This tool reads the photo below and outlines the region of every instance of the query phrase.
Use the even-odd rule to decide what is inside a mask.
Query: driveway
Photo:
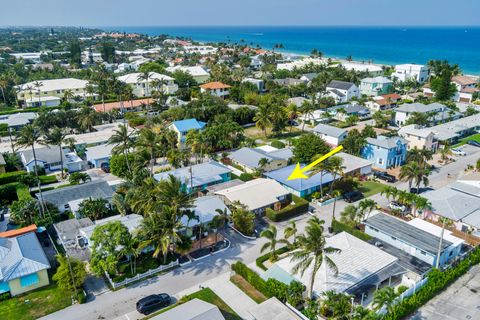
[[[439,295],[434,298],[424,306],[419,309],[414,315],[409,318],[412,320],[441,320],[480,319],[480,266],[476,265],[466,274],[460,278]]]

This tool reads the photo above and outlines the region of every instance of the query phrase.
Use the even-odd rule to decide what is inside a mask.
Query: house
[[[480,173],[475,172],[464,176],[447,186],[426,192],[423,196],[428,200],[431,205],[431,209],[425,210],[424,218],[438,220],[440,216],[447,218],[454,222],[454,227],[463,232],[470,232],[476,236],[480,236]]]
[[[17,113],[4,115],[0,115],[0,124],[7,124],[9,130],[12,131],[17,131],[27,124],[31,124],[37,116],[37,113],[31,112],[27,112],[23,113]]]
[[[365,221],[365,232],[369,235],[381,241],[389,244],[433,266],[436,266],[437,257],[440,244],[441,228],[420,219],[414,219],[408,222],[387,214],[382,213],[378,211],[374,211],[372,216]],[[441,244],[441,250],[439,266],[443,266],[459,255],[464,240],[454,237],[447,229],[443,236],[443,240]]]
[[[444,105],[436,102],[427,105],[416,102],[418,103],[404,104],[400,105],[395,111],[395,124],[400,127],[406,124],[412,113],[422,113],[427,115],[431,125],[435,125],[447,121],[455,120],[461,117],[461,114],[450,109]]]
[[[326,87],[327,95],[335,99],[335,103],[344,103],[349,101],[353,98],[359,98],[359,89],[354,83],[350,82],[340,81],[336,80],[332,80]]]
[[[196,191],[205,191],[208,186],[228,181],[231,179],[231,170],[219,163],[211,160],[211,161],[198,164],[155,174],[154,177],[157,181],[166,180],[171,175],[180,180],[182,184],[182,188],[188,193]]]
[[[37,100],[42,97],[53,97],[64,98],[64,93],[69,92],[74,96],[85,99],[88,97],[95,99],[98,95],[87,92],[87,88],[89,85],[89,81],[72,78],[66,78],[62,79],[42,80],[38,82],[39,87],[34,86],[37,82],[29,82],[15,87],[18,91],[17,95],[17,99],[26,102],[34,103],[34,100]]]
[[[158,315],[151,318],[151,320],[216,320],[225,320],[225,319],[217,306],[196,298],[189,301],[181,304]]]
[[[47,270],[51,267],[48,260],[38,239],[35,232],[29,232],[24,234],[8,238],[0,238],[0,294],[8,292],[13,296],[17,295],[45,286],[49,284],[49,279]]]
[[[194,80],[197,84],[201,84],[206,82],[210,79],[210,75],[203,67],[199,66],[173,66],[175,67],[170,67],[166,68],[167,71],[171,73],[178,71],[184,72],[192,76]],[[193,83],[189,85],[195,85]]]
[[[253,318],[253,320],[300,320],[305,319],[293,311],[286,305],[276,298],[273,297],[257,305],[251,309],[247,311]]]
[[[292,97],[287,100],[288,102],[288,104],[293,104],[300,108],[304,103],[305,102],[311,102],[311,100],[304,97]]]
[[[42,107],[54,107],[59,106],[61,102],[61,98],[53,96],[41,96],[36,98],[27,100],[25,102],[27,108]]]
[[[324,124],[318,124],[317,126],[313,128],[313,133],[318,136],[325,140],[328,144],[334,146],[338,146],[346,137],[348,133],[345,129],[343,129],[328,125]]]
[[[149,79],[144,79],[142,73],[132,73],[118,77],[118,80],[127,84],[132,88],[134,96],[141,97],[151,96],[154,91],[159,90],[165,94],[174,94],[178,89],[178,85],[174,83],[174,78],[154,72],[149,72]],[[159,87],[154,86],[157,81],[159,83]]]
[[[87,161],[90,166],[94,168],[102,168],[102,165],[108,165],[110,161],[112,154],[112,149],[116,146],[112,145],[96,145],[98,146],[87,147],[85,152]]]
[[[414,124],[403,126],[397,133],[408,142],[407,145],[408,150],[415,148],[420,149],[426,149],[431,151],[435,153],[438,147],[438,142],[435,138],[434,132],[429,128],[424,128]]]
[[[2,154],[0,152],[0,174],[2,174],[6,172],[5,167],[6,167],[6,163],[4,158]]]
[[[115,123],[110,123],[99,125],[93,127],[94,131],[81,134],[75,134],[67,135],[66,139],[67,138],[73,138],[75,141],[75,147],[81,146],[85,147],[103,144],[107,144],[111,136],[115,134],[115,131],[119,129],[121,126],[126,125],[128,133],[131,135],[135,134],[133,129],[127,124],[122,123],[124,122],[113,122]]]
[[[324,263],[320,267],[315,276],[313,288],[313,294],[317,297],[321,297],[323,293],[332,290],[337,293],[344,293],[354,295],[360,297],[362,305],[365,296],[371,296],[378,287],[383,284],[388,284],[393,279],[399,279],[408,271],[398,264],[398,259],[392,255],[346,232],[342,232],[333,236],[326,238],[326,247],[332,247],[342,250],[338,253],[326,254],[333,262],[336,266],[338,270],[337,274]],[[311,277],[313,265],[310,265],[303,274],[292,272],[296,263],[289,256],[274,263],[263,275],[263,279],[273,278],[289,285],[291,281],[297,280],[309,288],[311,281]]]
[[[345,69],[360,72],[367,72],[372,75],[377,76],[379,76],[383,74],[383,69],[381,65],[377,65],[369,63],[361,63],[349,61],[342,61],[341,60],[340,65],[344,67]],[[331,66],[336,68],[336,65]]]
[[[92,225],[84,227],[79,230],[80,235],[83,237],[85,244],[89,247],[93,247],[93,241],[90,239],[96,227],[104,225],[111,222],[116,222],[118,221],[124,225],[132,235],[136,230],[138,230],[143,220],[143,216],[136,214],[129,214],[124,216],[120,215],[117,215],[94,221]]]
[[[303,74],[300,78],[302,80],[307,82],[308,83],[310,82],[318,76],[318,73],[307,73]]]
[[[151,105],[155,100],[151,98],[145,98],[143,99],[138,99],[126,101],[114,102],[96,104],[92,106],[96,112],[110,112],[114,110],[118,110],[122,113],[129,111],[135,111],[143,109]]]
[[[201,93],[207,93],[224,99],[228,98],[229,94],[229,88],[231,88],[232,87],[228,85],[221,82],[208,82],[210,83],[205,83],[199,86],[200,88]]]
[[[193,119],[188,119],[175,121],[170,124],[169,129],[174,131],[177,135],[178,146],[181,148],[184,148],[187,134],[190,130],[201,131],[205,128],[206,123],[197,120],[192,118]]]
[[[84,199],[103,199],[110,200],[113,196],[114,192],[111,186],[105,180],[93,180],[95,181],[86,182],[81,184],[60,188],[42,192],[43,201],[51,204],[58,208],[59,212],[63,212],[69,210],[75,214],[78,210],[78,206]],[[40,194],[37,192],[36,196],[40,201]]]
[[[265,85],[264,80],[260,79],[250,78],[246,78],[241,81],[244,83],[250,83],[254,85],[257,88],[258,92],[264,92],[265,90]]]
[[[478,92],[480,92],[480,89],[477,87],[478,79],[472,77],[466,76],[455,76],[452,78],[452,82],[455,86],[457,90],[453,98],[454,101],[462,102],[466,102],[470,103],[473,99],[473,95]]]
[[[289,78],[286,78],[282,79],[274,79],[273,82],[280,86],[284,86],[288,87],[291,86],[295,86],[308,83],[307,82],[307,81],[301,79]]]
[[[266,151],[259,148],[250,148],[244,147],[232,153],[227,157],[236,165],[241,167],[246,173],[253,173],[259,170],[266,172],[287,166],[293,155],[292,150],[287,148],[279,149],[275,149],[270,151]],[[266,160],[265,164],[261,165],[262,159]]]
[[[233,204],[237,202],[245,205],[246,209],[257,214],[263,214],[267,207],[276,210],[281,209],[282,205],[287,204],[290,202],[289,192],[277,182],[270,179],[259,178],[257,179],[251,180],[243,184],[220,190],[215,192],[215,194],[221,196],[227,204]]]
[[[401,96],[395,93],[391,93],[393,94],[386,94],[379,96],[374,97],[373,96],[372,101],[368,101],[367,100],[366,105],[370,110],[375,111],[381,111],[391,109],[397,107],[398,102],[401,100]]]
[[[80,232],[81,229],[94,225],[94,224],[90,218],[75,218],[67,220],[56,223],[53,225],[58,238],[58,242],[63,248],[68,256],[75,258],[81,261],[88,262],[90,259],[91,250],[86,250],[88,246]]]
[[[277,70],[286,70],[291,71],[295,69],[301,69],[309,65],[322,65],[326,64],[326,61],[324,61],[320,58],[313,58],[307,57],[309,58],[300,59],[295,61],[280,63],[277,64]]]
[[[250,58],[250,68],[254,70],[258,70],[263,66],[263,62],[260,56],[258,55]]]
[[[265,177],[275,180],[291,193],[298,196],[304,197],[316,192],[320,189],[320,186],[328,186],[334,179],[337,180],[341,177],[338,175],[334,176],[329,172],[325,171],[317,173],[308,179],[304,179],[288,180],[288,178],[294,169],[296,165],[291,165],[280,169],[264,173]],[[342,163],[344,175],[358,175],[362,176],[369,175],[372,170],[372,162],[346,153],[341,152],[334,155],[342,159]],[[301,166],[304,167],[303,163]]]
[[[343,104],[345,105],[340,105],[329,108],[327,110],[334,118],[340,121],[345,121],[348,117],[353,116],[357,116],[361,120],[365,120],[370,118],[371,114],[369,109],[359,104]]]
[[[475,133],[480,129],[480,114],[476,114],[470,116],[451,121],[445,123],[439,124],[430,128],[434,133],[437,140],[441,142],[447,142],[451,145],[453,145],[460,139]]]
[[[51,172],[61,170],[61,163],[60,152],[58,146],[48,146],[41,148],[35,148],[36,162],[35,161],[32,149],[26,149],[18,152],[22,165],[26,168],[27,172],[34,172],[35,165],[41,168],[44,168],[46,172]],[[83,160],[74,152],[69,152],[69,149],[62,149],[62,155],[64,168],[71,172],[82,171]]]
[[[396,78],[398,81],[403,82],[412,79],[419,83],[424,83],[429,77],[429,71],[428,67],[424,65],[414,64],[400,64],[395,66],[395,70],[393,74],[392,73],[392,78]]]
[[[363,95],[372,96],[376,96],[393,92],[393,81],[385,77],[377,76],[378,77],[370,78],[372,77],[362,79],[360,85],[360,93]]]
[[[397,167],[405,163],[407,154],[407,145],[408,141],[400,137],[388,137],[379,135],[377,138],[372,138],[368,137],[366,146],[362,148],[361,154],[363,158],[370,160],[374,163],[373,166],[377,168],[385,170],[392,167]]]

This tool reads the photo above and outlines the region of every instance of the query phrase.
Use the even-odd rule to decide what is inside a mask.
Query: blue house
[[[159,181],[168,179],[169,175],[172,175],[181,181],[182,186],[187,193],[198,191],[204,191],[209,186],[229,181],[231,178],[231,170],[223,165],[215,161],[207,162],[177,169],[159,173],[154,175],[154,179]]]
[[[171,122],[173,123],[168,127],[169,129],[174,131],[177,135],[177,139],[179,148],[183,148],[185,143],[187,133],[191,130],[199,131],[203,130],[206,124],[205,122],[197,121],[196,119],[192,118],[193,119],[188,119]]]
[[[379,136],[376,138],[367,138],[367,145],[362,150],[362,157],[372,161],[374,167],[385,169],[402,165],[405,163],[407,154],[407,141],[400,137],[391,137]]]

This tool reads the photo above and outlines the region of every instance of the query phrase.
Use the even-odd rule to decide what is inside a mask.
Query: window
[[[419,252],[423,255],[426,255],[426,252],[422,250]]]
[[[21,287],[25,287],[34,285],[38,283],[39,281],[39,279],[38,274],[34,273],[36,274],[31,274],[20,278],[20,283]]]
[[[378,158],[378,164],[381,164],[379,165],[383,164],[383,158]]]
[[[397,240],[397,238],[392,236],[391,239],[395,241]]]

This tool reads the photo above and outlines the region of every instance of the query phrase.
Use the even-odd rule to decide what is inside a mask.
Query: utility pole
[[[440,258],[442,249],[443,240],[445,228],[446,218],[441,218],[442,220],[442,229],[439,244],[437,255],[436,264],[436,268],[439,269],[440,262]]]

